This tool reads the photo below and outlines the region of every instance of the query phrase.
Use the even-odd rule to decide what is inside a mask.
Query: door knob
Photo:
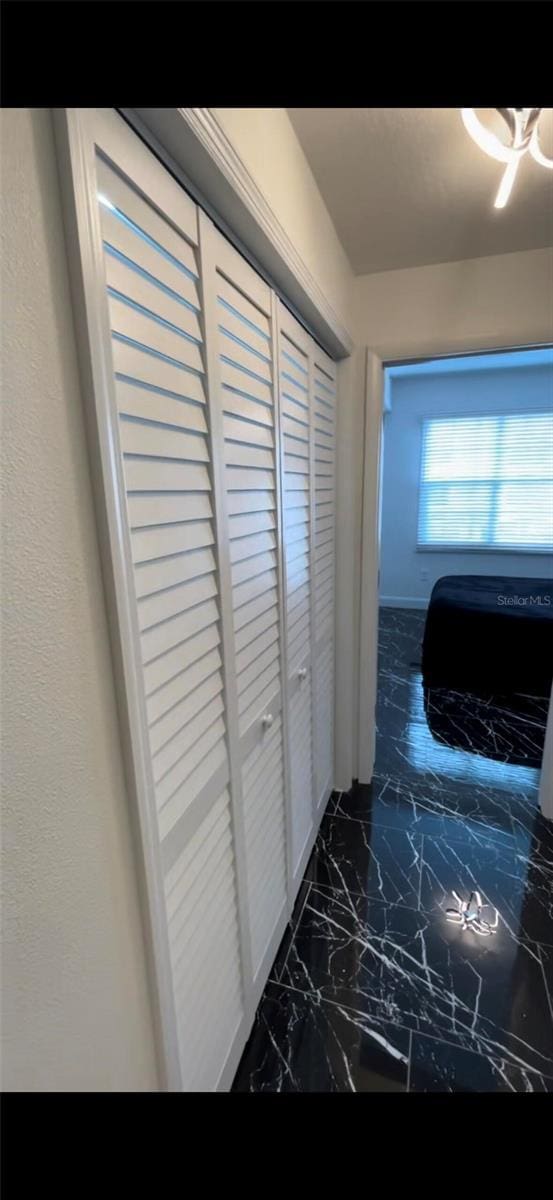
[[[304,666],[304,668],[300,668],[298,671],[298,677],[300,681],[306,680],[305,679],[307,675],[307,670]]]
[[[265,729],[269,728],[273,723],[273,717],[271,713],[266,713],[262,718],[262,724]]]

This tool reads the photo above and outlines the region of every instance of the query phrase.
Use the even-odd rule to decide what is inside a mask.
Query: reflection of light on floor
[[[409,719],[406,729],[408,759],[417,770],[439,772],[453,779],[485,784],[501,788],[535,789],[538,773],[534,768],[498,762],[471,751],[445,745],[434,738],[427,724],[424,708],[422,684],[419,676],[409,682]]]
[[[471,891],[468,900],[462,901],[457,892],[453,890],[452,894],[457,904],[457,908],[446,908],[446,921],[459,925],[463,932],[469,930],[480,936],[489,936],[496,931],[498,924],[498,909],[493,909],[494,917],[490,922],[482,916],[484,908],[491,908],[491,906],[483,904],[479,891]]]

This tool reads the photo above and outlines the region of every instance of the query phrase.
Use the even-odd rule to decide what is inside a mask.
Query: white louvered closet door
[[[335,564],[335,464],[336,428],[336,365],[313,340],[311,386],[313,458],[314,592],[314,629],[313,633],[314,671],[314,729],[316,806],[319,811],[326,803],[333,788],[334,748],[334,698]]]
[[[261,279],[114,110],[66,110],[56,116],[67,212],[76,314],[91,430],[91,460],[98,489],[100,525],[129,786],[139,821],[163,1067],[169,1088],[190,1091],[226,1090],[230,1085],[287,921],[333,780],[335,367]]]
[[[287,696],[290,791],[292,881],[294,893],[299,885],[311,845],[314,819],[312,667],[313,598],[312,579],[313,536],[311,474],[312,452],[311,444],[310,359],[311,339],[280,301],[278,307],[279,339],[279,388],[282,464],[282,492],[285,604]]]
[[[233,1048],[245,1027],[235,832],[231,796],[221,622],[221,603],[212,469],[214,452],[207,401],[205,340],[196,207],[171,177],[138,142],[136,171],[126,176],[128,157],[124,152],[128,132],[114,115],[105,142],[113,156],[111,164],[96,152],[97,215],[102,251],[99,264],[111,341],[106,361],[111,369],[113,468],[119,479],[121,546],[128,582],[128,619],[134,631],[134,691],[141,726],[143,783],[151,813],[149,833],[154,874],[158,882],[158,933],[166,948],[165,983],[176,1034],[178,1063],[170,1063],[171,1079],[185,1090],[211,1090],[219,1086]]]
[[[209,299],[208,329],[217,350],[210,359],[210,377],[216,381],[220,445],[220,468],[225,510],[225,537],[228,541],[228,619],[231,630],[232,656],[227,662],[233,683],[233,699],[228,712],[232,722],[233,786],[243,811],[252,980],[256,1000],[264,983],[283,931],[287,914],[286,817],[281,645],[282,621],[279,515],[279,467],[272,304],[274,299],[268,286],[202,214],[200,218],[202,256]]]

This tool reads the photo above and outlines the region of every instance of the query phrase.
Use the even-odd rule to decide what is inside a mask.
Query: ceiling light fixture
[[[553,159],[549,159],[543,154],[539,142],[538,127],[543,108],[527,108],[521,109],[509,108],[496,110],[506,123],[510,137],[510,145],[504,142],[481,122],[473,108],[461,108],[461,116],[466,129],[478,146],[491,157],[506,164],[494,204],[495,208],[504,208],[508,200],[522,159],[529,152],[537,163],[549,169],[553,169]]]

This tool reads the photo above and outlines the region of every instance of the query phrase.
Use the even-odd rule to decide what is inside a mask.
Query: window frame
[[[432,421],[448,420],[513,417],[526,415],[516,408],[498,410],[480,410],[473,412],[462,411],[420,414],[418,482],[416,538],[415,553],[511,554],[553,556],[553,542],[546,546],[538,546],[511,544],[453,542],[425,543],[419,540],[422,509],[422,474],[424,462],[425,427]],[[530,417],[551,414],[551,406],[539,405],[526,414]],[[481,482],[494,482],[489,479]]]

